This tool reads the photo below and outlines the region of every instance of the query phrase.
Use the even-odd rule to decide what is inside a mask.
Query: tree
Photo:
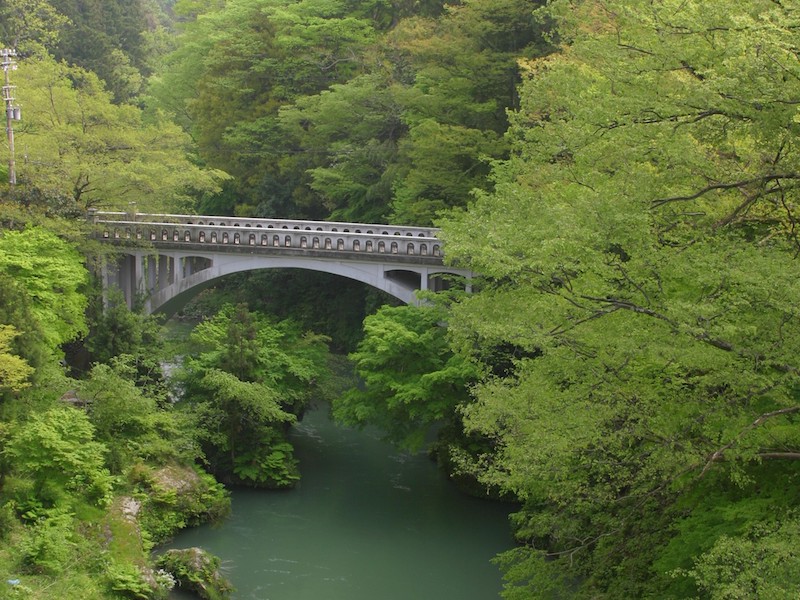
[[[393,222],[408,222],[427,225],[449,208],[466,206],[473,189],[489,190],[492,182],[487,176],[492,161],[506,157],[508,148],[502,136],[507,126],[506,110],[516,106],[515,85],[519,78],[516,60],[540,55],[547,47],[542,41],[541,28],[532,18],[532,3],[518,0],[501,1],[472,0],[468,2],[446,6],[444,14],[437,19],[410,18],[400,24],[387,38],[387,45],[406,55],[413,68],[413,81],[403,96],[403,120],[410,132],[401,143],[398,174],[395,184],[391,218]]]
[[[257,486],[284,487],[293,485],[299,477],[291,446],[284,438],[285,427],[296,421],[296,415],[318,389],[325,376],[327,350],[324,339],[309,333],[302,337],[285,325],[274,325],[264,318],[252,313],[243,305],[235,307],[227,305],[214,317],[198,325],[192,335],[192,340],[197,346],[198,352],[186,360],[185,399],[198,416],[201,442],[213,471],[228,480]]]
[[[364,320],[365,337],[350,356],[362,384],[333,401],[333,413],[336,419],[346,424],[361,427],[368,425],[377,426],[391,439],[405,447],[416,450],[422,446],[431,428],[454,419],[456,408],[468,399],[467,387],[477,376],[477,370],[461,356],[448,351],[446,329],[439,324],[444,312],[432,306],[420,307],[409,306],[393,307],[386,306]]]
[[[137,383],[142,387],[148,388],[151,394],[159,397],[158,388],[163,386],[161,363],[164,359],[162,329],[157,317],[153,315],[146,315],[128,308],[120,289],[111,289],[108,293],[106,306],[101,306],[99,298],[95,302],[89,317],[90,331],[86,338],[85,344],[91,355],[92,362],[108,364],[115,358],[126,355],[135,365]]]
[[[408,165],[405,176],[396,183],[391,221],[424,225],[431,225],[436,217],[451,208],[464,206],[474,188],[485,187],[489,170],[489,161],[502,156],[507,148],[501,138],[493,132],[455,125],[442,124],[433,119],[425,119],[412,127],[408,137],[401,144],[401,150]]]
[[[39,54],[56,42],[59,36],[59,31],[70,21],[67,17],[59,12],[51,3],[44,0],[3,0],[0,5],[0,37],[8,47],[16,49],[25,54]]]
[[[86,411],[95,430],[95,437],[108,447],[106,464],[113,473],[119,474],[136,461],[157,461],[164,463],[173,460],[188,462],[195,458],[193,443],[179,432],[179,418],[168,408],[160,409],[156,399],[147,389],[137,385],[137,369],[132,356],[124,355],[112,359],[108,364],[95,364],[84,380],[77,385],[78,396],[87,406]]]
[[[21,231],[5,230],[0,237],[0,273],[14,280],[30,300],[30,311],[42,333],[46,345],[51,352],[57,350],[60,345],[72,340],[86,332],[85,310],[87,302],[85,288],[88,283],[88,274],[83,264],[83,258],[74,248],[54,234],[40,227],[34,227]]]
[[[398,141],[407,133],[407,127],[402,121],[403,107],[398,97],[401,87],[385,75],[376,73],[358,76],[343,84],[335,84],[318,95],[299,98],[294,104],[283,108],[279,116],[281,128],[309,155],[295,160],[304,163],[309,180],[309,187],[316,193],[311,200],[323,204],[326,213],[336,220],[375,223],[387,221],[397,170]]]
[[[23,359],[27,364],[36,369],[50,358],[51,352],[44,341],[44,337],[40,325],[32,313],[32,299],[15,279],[6,273],[0,273],[0,322],[14,328],[14,334],[8,341],[8,348],[9,352]]]
[[[31,416],[29,420],[12,431],[3,453],[11,459],[11,473],[16,476],[29,478],[33,481],[35,498],[18,498],[19,503],[35,501],[41,502],[46,507],[65,508],[63,502],[69,502],[71,496],[96,505],[106,506],[111,496],[112,479],[104,466],[105,447],[94,439],[94,430],[86,415],[81,410],[70,407],[57,407]]]
[[[168,107],[193,134],[206,161],[236,176],[234,212],[374,221],[407,220],[428,224],[444,208],[465,203],[472,187],[486,188],[489,160],[506,155],[501,133],[506,127],[505,108],[515,103],[516,57],[538,54],[538,32],[532,21],[529,3],[519,0],[498,3],[479,0],[444,10],[439,2],[416,4],[309,2],[286,3],[282,0],[240,0],[224,5],[208,4],[206,13],[187,23],[178,48],[168,60],[169,67],[152,89],[160,106]]]
[[[17,330],[13,326],[0,324],[0,390],[7,390],[13,392],[18,392],[30,385],[28,379],[32,374],[34,369],[22,358],[12,352],[11,344],[13,340],[18,334]]]
[[[70,20],[61,30],[58,43],[51,48],[56,58],[91,71],[102,79],[116,102],[129,101],[141,91],[145,75],[149,74],[144,35],[149,28],[147,5],[143,0],[87,0],[77,3],[72,0],[50,0],[57,9]]]
[[[185,25],[178,49],[167,60],[167,68],[151,89],[160,106],[167,107],[193,135],[205,160],[239,178],[239,194],[247,196],[247,205],[254,206],[271,199],[262,192],[275,186],[288,185],[279,172],[281,162],[291,150],[281,136],[276,121],[278,109],[300,96],[317,93],[362,71],[364,49],[375,37],[370,21],[349,16],[345,5],[334,2],[286,2],[282,0],[237,0],[222,7],[210,6],[207,13]]]
[[[678,525],[689,510],[708,511],[707,492],[723,481],[734,481],[749,493],[750,521],[764,520],[774,511],[757,502],[757,494],[778,498],[787,512],[797,502],[780,496],[781,479],[762,476],[774,461],[787,462],[786,471],[796,478],[800,445],[798,390],[800,327],[793,300],[798,295],[797,187],[800,159],[795,98],[800,96],[800,65],[794,52],[794,8],[776,2],[553,1],[538,17],[556,20],[561,52],[526,63],[520,109],[511,116],[512,157],[494,168],[495,191],[479,194],[469,209],[443,221],[448,258],[486,276],[479,292],[456,307],[448,320],[459,350],[475,357],[481,347],[512,344],[537,357],[518,360],[510,376],[488,378],[474,389],[474,402],[464,410],[467,426],[494,439],[495,450],[476,465],[484,480],[514,492],[525,503],[515,522],[526,545],[506,556],[507,598],[540,597],[555,585],[573,597],[666,597],[675,581],[659,565],[659,555],[675,543],[701,555],[721,533],[719,527],[692,544]]]
[[[732,538],[727,536],[720,537],[709,551],[699,558],[696,564],[688,573],[699,584],[699,588],[712,600],[723,600],[731,598],[775,598],[790,597],[800,586],[800,566],[794,548],[800,533],[800,524],[796,518],[785,520],[775,531],[756,526],[749,536]]]
[[[16,134],[17,147],[24,150],[24,157],[18,157],[18,185],[13,191],[16,200],[29,204],[44,204],[44,208],[57,213],[76,214],[92,207],[127,210],[130,202],[136,202],[141,211],[187,211],[199,195],[217,190],[224,173],[199,167],[190,158],[190,139],[155,111],[146,116],[141,109],[130,105],[116,106],[98,78],[93,73],[57,62],[48,56],[19,61],[19,75],[26,83],[18,89],[18,98],[25,111],[25,118]]]

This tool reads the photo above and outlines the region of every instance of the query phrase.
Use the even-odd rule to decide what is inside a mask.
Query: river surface
[[[310,411],[291,434],[303,477],[297,489],[282,492],[233,490],[231,516],[217,527],[205,526],[181,532],[169,547],[176,548],[199,546],[222,558],[224,572],[237,589],[233,598],[265,600],[482,600],[498,598],[502,577],[490,559],[513,545],[508,522],[510,507],[465,496],[455,489],[424,454],[408,455],[381,441],[378,432],[356,431],[335,426],[328,417],[326,406]],[[174,598],[189,598],[175,593]]]

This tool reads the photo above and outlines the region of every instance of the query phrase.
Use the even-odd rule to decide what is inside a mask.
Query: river
[[[236,588],[235,599],[282,600],[482,600],[497,598],[502,585],[499,571],[490,559],[512,545],[508,522],[509,506],[466,497],[455,489],[424,454],[404,454],[381,440],[375,431],[356,431],[338,427],[329,420],[326,407],[310,410],[290,434],[301,466],[302,480],[295,490],[277,492],[236,489],[232,495],[232,515],[220,525],[194,528],[178,535],[169,548],[201,547],[222,558],[224,572]],[[175,593],[174,598],[190,597]]]

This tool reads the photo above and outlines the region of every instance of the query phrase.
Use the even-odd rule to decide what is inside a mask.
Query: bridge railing
[[[169,214],[150,214],[142,213],[90,211],[89,219],[95,222],[127,222],[158,223],[238,227],[262,229],[279,229],[305,231],[326,231],[347,233],[408,236],[417,237],[435,237],[438,229],[430,227],[406,226],[325,221],[282,219],[250,218]]]
[[[136,220],[126,219],[128,213],[95,213],[92,220],[98,227],[98,236],[109,241],[149,242],[156,245],[204,247],[218,251],[225,247],[249,247],[254,251],[260,248],[273,250],[330,253],[354,253],[375,258],[394,256],[415,257],[411,260],[442,262],[441,242],[433,235],[436,229],[426,228],[322,222],[261,219],[230,219],[222,217],[183,217],[174,221],[144,221],[148,217],[156,219],[169,215],[136,215]]]

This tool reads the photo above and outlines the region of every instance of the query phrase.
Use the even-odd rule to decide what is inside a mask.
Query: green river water
[[[381,441],[378,433],[348,430],[332,424],[324,407],[310,411],[291,434],[301,466],[302,481],[295,490],[280,492],[234,490],[232,497],[232,514],[222,525],[201,527],[182,532],[169,547],[180,548],[199,546],[221,557],[226,575],[236,588],[235,599],[280,600],[481,600],[497,598],[502,585],[499,570],[490,561],[497,553],[513,546],[508,523],[509,506],[466,497],[455,489],[424,454],[408,455]],[[190,597],[176,593],[173,598]]]

